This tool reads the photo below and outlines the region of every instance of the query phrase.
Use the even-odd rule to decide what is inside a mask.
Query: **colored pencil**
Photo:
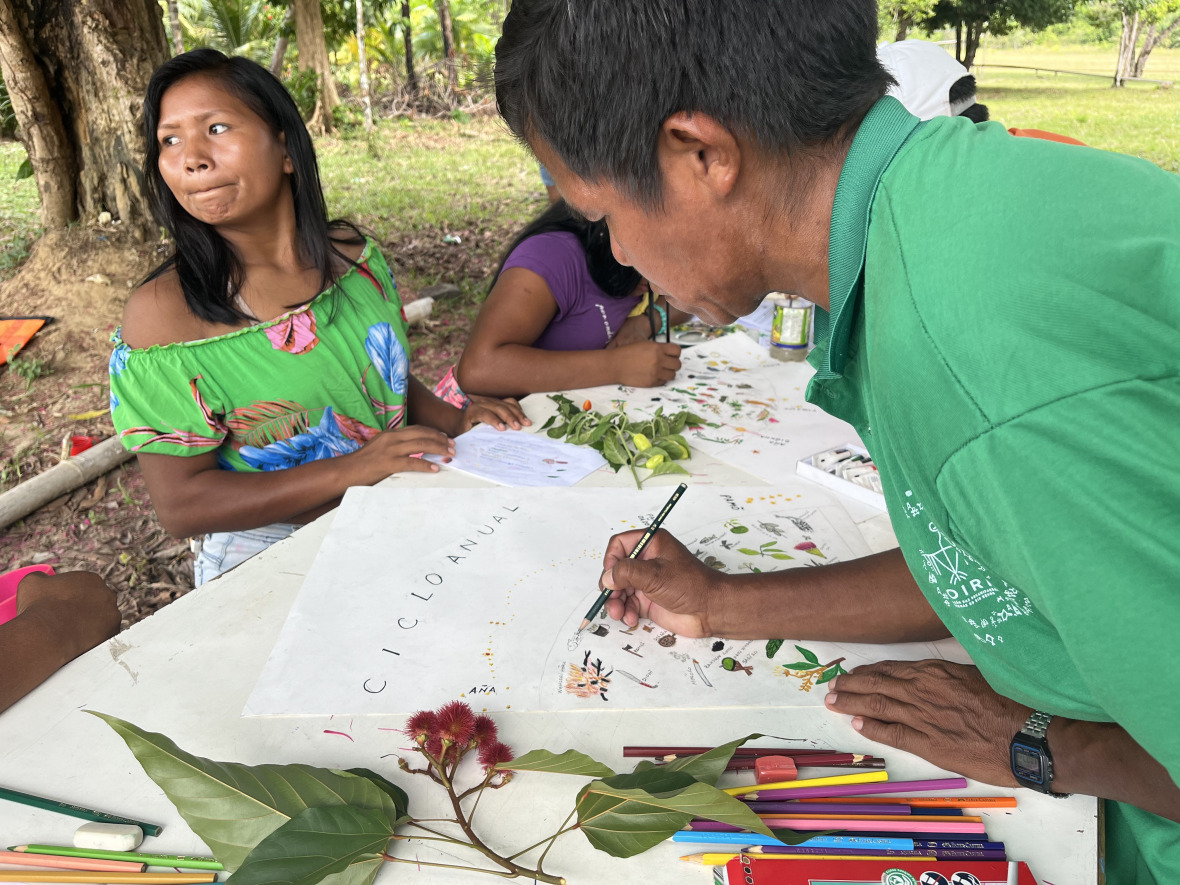
[[[892,850],[914,850],[914,840],[908,836],[884,837],[875,835],[857,836],[824,835],[811,837],[802,843],[812,847],[839,848],[849,847],[878,848]],[[681,830],[672,834],[671,840],[675,842],[717,844],[743,845],[786,846],[782,841],[755,833],[709,832],[693,832]]]
[[[0,851],[0,864],[41,867],[48,868],[127,873],[142,872],[146,869],[146,864],[122,861],[29,854],[11,851]]]
[[[90,872],[67,870],[56,871],[50,870],[29,870],[27,871],[0,871],[0,882],[23,882],[96,883],[96,885],[192,885],[216,882],[216,875],[212,873],[130,873]]]
[[[1005,845],[1001,842],[985,842],[930,840],[914,838],[912,852],[933,854],[941,852],[955,850],[1005,852]],[[810,846],[810,840],[803,845],[795,846],[770,845],[750,848],[749,852],[768,853],[790,853],[804,850],[808,853],[816,849]],[[895,853],[895,850],[854,848],[829,848],[821,850],[835,851],[858,850],[886,851],[886,853]]]
[[[802,854],[758,855],[758,859],[781,860],[843,860],[888,861],[895,860],[896,856],[886,855],[850,855],[842,854]],[[732,860],[738,859],[743,855],[734,853],[702,853],[700,854],[681,856],[680,860],[704,865],[723,866]],[[906,853],[905,859],[912,860],[938,860],[935,855],[924,855],[914,856]],[[745,854],[753,854],[752,851]]]
[[[91,821],[109,823],[131,824],[139,827],[146,835],[157,836],[163,831],[161,826],[134,820],[127,818],[29,794],[6,788],[0,786],[0,798],[26,805]]]
[[[856,799],[857,804],[904,804],[912,807],[935,808],[994,808],[999,807],[1012,808],[1017,807],[1017,798],[1009,796],[985,797],[916,797],[898,796],[896,797],[865,797]],[[827,799],[821,798],[797,800],[801,802],[809,802],[823,803]]]
[[[860,814],[909,816],[913,813],[909,806],[867,805],[848,803],[803,803],[784,801],[755,801],[747,803],[754,813],[771,813],[821,815],[855,815]]]
[[[816,755],[793,758],[797,768],[842,768],[846,767],[880,769],[886,766],[885,760],[881,759],[856,757],[851,754],[833,754],[829,755]],[[744,756],[731,758],[726,767],[726,771],[737,771],[755,769],[758,759],[763,757]]]
[[[774,856],[782,854],[789,856],[823,854],[847,855],[851,856],[881,854],[901,858],[928,857],[933,855],[939,859],[967,859],[1006,860],[1006,855],[1003,849],[994,850],[916,848],[911,851],[888,851],[880,849],[849,849],[811,848],[804,846],[759,846],[748,849],[746,853],[759,856]]]
[[[766,792],[804,790],[825,787],[851,786],[855,789],[864,785],[888,781],[888,773],[884,771],[866,771],[849,774],[765,784],[758,784],[729,788],[722,791],[732,796],[742,796],[748,794],[757,794]]]
[[[792,818],[762,818],[762,823],[771,829],[789,829],[798,831],[831,830],[842,832],[941,833],[959,833],[982,834],[986,832],[983,822],[933,822],[896,819],[886,821],[856,820],[845,818]],[[702,821],[688,824],[686,828],[692,831],[717,832],[732,832],[744,829],[736,825],[712,821]]]
[[[680,483],[662,509],[653,520],[629,555],[629,559],[637,559],[660,527],[674,506],[687,489],[686,483]],[[586,629],[602,608],[611,594],[611,589],[604,588],[584,617],[578,629],[579,634]]]
[[[746,800],[787,800],[794,799],[843,797],[887,793],[921,792],[933,790],[961,789],[966,787],[967,781],[963,777],[912,781],[900,781],[882,784],[860,783],[837,785],[821,787],[797,787],[805,782],[799,781],[793,782],[794,786],[786,788],[771,788],[772,785],[758,785],[740,797]],[[852,777],[863,776],[858,774],[845,776]],[[865,772],[867,776],[878,772]]]
[[[756,757],[774,755],[797,757],[821,755],[848,755],[865,759],[872,759],[877,757],[858,754],[844,754],[839,751],[824,749],[805,749],[762,747],[739,747],[733,753],[733,757]],[[708,752],[717,748],[709,747],[659,746],[633,745],[624,747],[622,755],[626,758],[635,757],[655,758],[697,755]]]
[[[26,852],[31,854],[81,858],[91,858],[139,862],[149,866],[178,867],[184,869],[223,870],[224,866],[213,857],[199,857],[180,855],[170,855],[135,852],[126,852],[52,845],[30,844],[10,847],[9,851]]]
[[[860,820],[875,821],[884,823],[895,822],[916,822],[939,823],[947,822],[947,816],[913,814],[904,816],[871,814],[824,813],[820,814],[780,813],[757,813],[759,819],[816,819],[837,821],[842,820]],[[953,817],[953,822],[965,822],[982,823],[982,817],[971,815],[962,815]]]

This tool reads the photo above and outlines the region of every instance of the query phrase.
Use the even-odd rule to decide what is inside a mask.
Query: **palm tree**
[[[228,55],[245,56],[263,65],[269,65],[272,52],[282,24],[282,14],[274,10],[261,0],[179,0],[181,24],[186,48],[206,47],[216,49]]]

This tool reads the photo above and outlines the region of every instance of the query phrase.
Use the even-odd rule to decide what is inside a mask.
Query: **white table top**
[[[330,513],[230,573],[189,594],[78,659],[0,717],[0,783],[7,787],[165,825],[161,836],[146,840],[143,851],[202,854],[205,848],[107,725],[81,711],[89,708],[122,717],[146,729],[163,732],[188,751],[214,759],[252,764],[299,762],[335,768],[370,767],[407,789],[416,817],[443,816],[442,790],[399,772],[393,756],[409,742],[394,730],[404,725],[401,717],[242,718],[240,713],[329,526]],[[863,740],[843,718],[820,708],[780,708],[709,710],[496,714],[502,739],[520,754],[534,748],[577,749],[622,771],[630,768],[620,756],[624,744],[683,743],[713,745],[753,732],[815,741],[819,745],[886,756],[892,780],[940,776],[923,760]],[[1057,799],[1021,790],[1018,808],[983,812],[989,837],[1007,843],[1010,858],[1028,861],[1038,881],[1062,884],[1097,881],[1097,802],[1089,797]],[[520,772],[510,786],[483,797],[476,825],[491,845],[515,851],[552,833],[566,817],[585,778]],[[561,837],[545,862],[546,872],[563,875],[572,883],[617,883],[641,878],[650,883],[710,883],[712,870],[675,859],[705,848],[667,843],[633,859],[617,860],[594,850],[579,833]],[[0,831],[7,845],[32,842],[68,844],[80,820],[0,801]],[[692,468],[719,485],[759,485],[758,479],[695,454]],[[397,880],[438,883],[484,881],[471,873],[398,865]],[[434,848],[437,843],[400,844],[396,855],[449,863],[470,863],[479,856]],[[386,481],[389,487],[429,484],[462,487],[483,483],[453,472],[401,475]],[[874,551],[893,545],[886,518],[849,506]],[[631,480],[608,472],[591,475],[586,485],[611,485]],[[529,413],[543,420],[544,398],[529,398]],[[999,788],[971,784],[972,795],[1001,795]],[[393,870],[382,869],[378,881],[393,881]]]

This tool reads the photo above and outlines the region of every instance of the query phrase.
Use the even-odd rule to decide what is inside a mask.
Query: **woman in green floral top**
[[[145,97],[146,177],[160,220],[176,240],[176,252],[130,297],[110,363],[112,419],[125,446],[137,453],[158,517],[172,535],[205,535],[196,575],[200,584],[333,506],[349,486],[372,484],[395,472],[439,470],[417,454],[452,455],[452,437],[483,421],[500,429],[528,424],[516,401],[481,398],[462,411],[440,400],[409,373],[406,323],[392,275],[377,247],[346,222],[328,223],[312,144],[291,97],[277,80],[257,64],[205,49],[179,55],[155,71]]]

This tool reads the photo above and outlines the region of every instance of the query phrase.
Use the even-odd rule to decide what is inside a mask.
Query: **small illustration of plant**
[[[768,556],[777,560],[790,560],[794,558],[778,548],[776,541],[769,541],[760,545],[757,549],[745,548],[738,548],[738,551],[749,556],[758,556],[763,557]]]
[[[837,676],[847,672],[842,667],[843,657],[837,659],[826,664],[821,664],[817,656],[809,650],[797,644],[795,647],[802,657],[801,661],[776,667],[776,671],[787,678],[797,678],[801,680],[800,690],[809,693],[814,686],[826,683]],[[772,656],[768,642],[767,652],[768,656]]]
[[[749,528],[742,524],[736,519],[732,519],[727,521],[724,525],[728,528],[731,533],[738,534],[743,534],[748,532]]]

